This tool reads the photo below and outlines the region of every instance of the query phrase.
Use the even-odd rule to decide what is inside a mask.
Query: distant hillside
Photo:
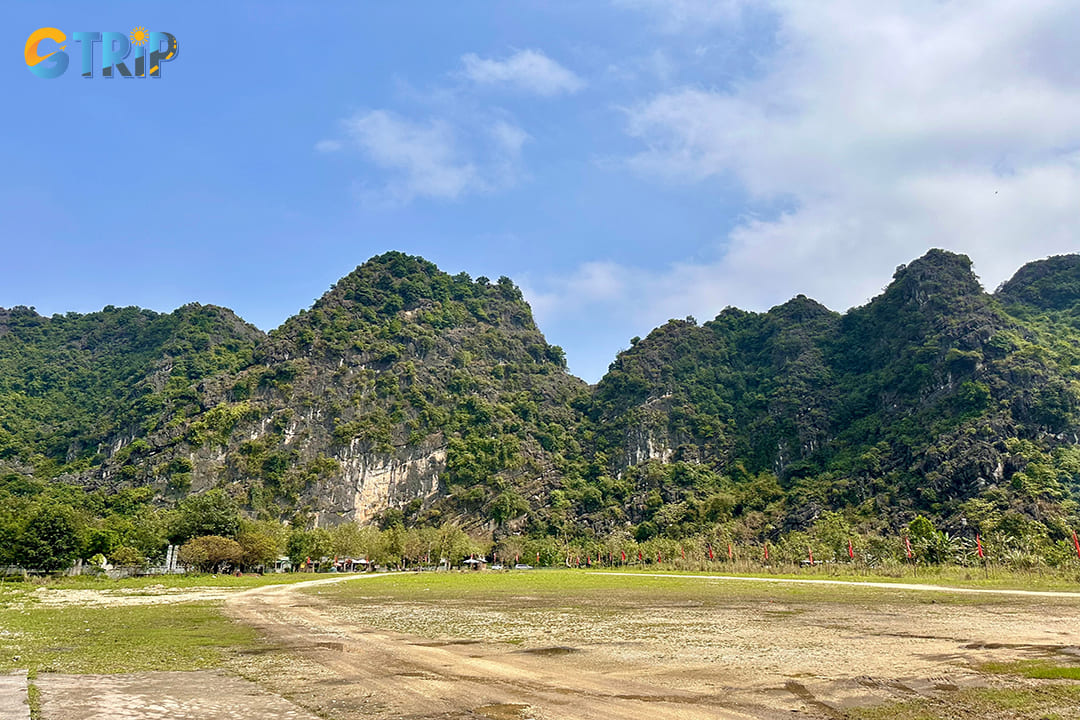
[[[562,349],[547,343],[513,282],[448,275],[423,259],[392,252],[370,260],[342,279],[312,306],[266,336],[223,308],[189,305],[167,315],[131,308],[46,318],[25,307],[0,311],[0,471],[10,489],[32,479],[114,490],[145,487],[165,506],[191,494],[222,487],[255,517],[326,526],[349,520],[433,525],[450,519],[494,533],[578,537],[624,532],[639,538],[709,534],[750,540],[832,523],[868,533],[888,532],[923,514],[948,531],[1003,528],[1033,542],[1057,542],[1080,523],[1080,256],[1062,256],[1028,264],[993,295],[982,290],[966,257],[936,249],[897,271],[884,293],[842,315],[802,296],[760,314],[727,308],[711,321],[672,320],[621,352],[594,388],[567,374]]]
[[[731,522],[745,535],[808,527],[829,510],[846,509],[849,520],[870,529],[895,527],[924,512],[955,533],[970,524],[1037,523],[1032,532],[1064,537],[1068,526],[1076,526],[1076,500],[1080,498],[1080,452],[1076,433],[1080,422],[1080,257],[1070,256],[1029,264],[992,296],[982,290],[966,257],[937,250],[899,269],[885,293],[841,316],[802,296],[760,315],[730,308],[700,327],[688,321],[671,321],[620,355],[594,392],[588,413],[612,472],[632,479],[638,502],[631,502],[627,516],[633,524],[649,523],[648,532],[693,532],[715,523]],[[679,473],[702,473],[708,476],[680,482]]]

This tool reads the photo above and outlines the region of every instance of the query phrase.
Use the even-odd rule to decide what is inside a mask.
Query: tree
[[[142,567],[146,563],[145,559],[137,549],[129,546],[119,546],[109,556],[109,561],[116,566]]]
[[[170,538],[176,543],[195,537],[206,536],[217,536],[234,538],[240,530],[242,518],[238,504],[222,490],[216,489],[204,493],[190,496],[180,503]]]
[[[220,536],[200,536],[189,540],[181,546],[178,556],[181,563],[187,565],[192,566],[202,572],[222,572],[227,565],[238,563],[243,555],[243,548],[234,540]]]
[[[324,557],[330,556],[334,552],[334,548],[330,532],[322,527],[311,531],[295,529],[290,533],[286,547],[286,552],[295,568],[305,562],[307,558],[317,561]]]
[[[527,513],[529,509],[529,502],[513,491],[508,489],[499,494],[492,503],[489,512],[489,516],[500,525]],[[587,490],[594,490],[592,487]]]
[[[451,565],[459,562],[470,555],[479,552],[479,546],[460,527],[450,524],[445,524],[440,527],[438,532],[437,555],[440,561],[445,560]]]
[[[79,524],[77,515],[69,505],[45,505],[39,507],[30,517],[20,535],[18,561],[24,567],[49,571],[55,571],[68,567],[77,557],[80,545],[79,540]]]
[[[245,567],[250,568],[272,564],[277,558],[279,551],[279,544],[276,538],[270,534],[256,531],[249,530],[240,533],[237,537],[237,541],[241,548],[242,552],[240,560]]]

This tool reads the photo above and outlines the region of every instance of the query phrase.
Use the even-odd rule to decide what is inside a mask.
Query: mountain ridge
[[[1080,255],[1029,262],[993,294],[983,291],[966,256],[936,249],[898,269],[881,295],[840,314],[801,294],[760,314],[728,307],[707,323],[672,319],[618,354],[601,381],[591,386],[567,372],[563,350],[546,342],[514,282],[447,274],[422,258],[390,251],[360,264],[302,312],[265,334],[226,308],[191,303],[167,314],[110,306],[97,313],[41,316],[28,308],[0,309],[0,473],[93,488],[149,488],[163,505],[218,487],[260,518],[319,525],[398,518],[405,523],[461,522],[494,534],[593,535],[624,531],[640,538],[717,531],[748,538],[803,529],[838,511],[851,523],[881,530],[924,512],[946,529],[1016,517],[1056,537],[1076,522],[1080,461],[1076,451],[1080,409]]]

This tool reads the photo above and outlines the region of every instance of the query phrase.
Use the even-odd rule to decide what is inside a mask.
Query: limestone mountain
[[[286,321],[256,350],[256,364],[237,375],[230,403],[218,407],[233,426],[202,444],[194,460],[205,483],[226,480],[248,488],[250,506],[270,510],[286,503],[336,522],[348,517],[364,521],[389,508],[401,509],[412,518],[437,500],[444,500],[434,512],[469,513],[503,523],[524,515],[559,474],[563,445],[579,454],[572,432],[577,415],[569,402],[587,386],[567,373],[562,349],[546,343],[517,287],[505,277],[495,282],[462,274],[452,277],[425,260],[390,252],[366,263],[344,278],[308,310]]]
[[[136,308],[107,307],[99,313],[41,316],[31,308],[0,309],[0,463],[30,469],[47,479],[61,473],[90,477],[127,444],[153,434],[168,434],[168,422],[201,413],[217,379],[250,365],[256,345],[264,339],[263,333],[224,308],[191,304],[166,315]],[[127,471],[122,479],[135,479]]]
[[[423,259],[391,251],[359,266],[308,308],[266,335],[222,308],[188,305],[168,315],[132,308],[46,318],[27,308],[0,311],[0,497],[44,481],[119,491],[145,487],[161,506],[216,487],[226,491],[256,517],[324,526],[350,519],[411,524],[455,521],[496,532],[568,537],[627,532],[640,539],[710,533],[754,540],[838,520],[861,531],[879,534],[924,514],[949,531],[1010,528],[1015,536],[1055,543],[1080,521],[1080,256],[1062,256],[1028,264],[994,294],[983,291],[966,256],[935,250],[898,270],[883,294],[841,314],[801,295],[762,314],[727,308],[711,321],[671,320],[618,355],[597,386],[568,375],[562,350],[546,342],[518,288],[509,280],[450,276]]]
[[[351,519],[366,521],[392,507],[414,516],[441,499],[440,507],[427,513],[473,514],[505,523],[525,515],[562,471],[564,447],[575,457],[582,453],[572,432],[578,416],[570,401],[587,386],[566,373],[563,350],[544,341],[517,287],[510,280],[450,276],[423,260],[392,252],[369,261],[341,280],[312,306],[266,336],[222,309],[188,306],[166,316],[130,307],[83,316],[43,317],[22,308],[0,314],[0,393],[0,450],[8,467],[91,486],[148,485],[169,498],[222,486],[258,516],[330,523]]]
[[[705,525],[743,517],[742,531],[764,532],[806,527],[827,511],[845,507],[853,518],[878,528],[905,522],[919,511],[940,519],[944,526],[957,531],[969,522],[1035,522],[1060,536],[1075,518],[1080,489],[1080,453],[1076,444],[1080,418],[1080,288],[1076,255],[1028,264],[994,296],[982,291],[967,257],[936,250],[898,270],[885,293],[841,316],[802,296],[762,314],[727,309],[711,322],[672,321],[620,354],[594,392],[588,413],[610,465],[609,474],[633,478],[630,521],[653,532],[695,532]],[[690,481],[672,481],[690,465],[698,476]],[[659,488],[661,497],[648,502],[650,491]]]

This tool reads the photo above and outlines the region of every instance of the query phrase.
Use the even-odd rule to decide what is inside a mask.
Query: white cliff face
[[[439,476],[446,467],[446,448],[439,448],[425,452],[417,448],[405,456],[390,456],[359,452],[355,441],[348,451],[338,458],[342,467],[343,475],[340,486],[346,497],[336,497],[334,504],[353,516],[349,519],[362,523],[369,521],[377,514],[390,507],[399,507],[416,498],[428,499],[437,494],[439,487]]]
[[[628,434],[627,443],[627,455],[628,465],[637,465],[655,459],[665,463],[671,460],[673,452],[662,439],[655,439],[651,431],[643,426],[632,429]]]

